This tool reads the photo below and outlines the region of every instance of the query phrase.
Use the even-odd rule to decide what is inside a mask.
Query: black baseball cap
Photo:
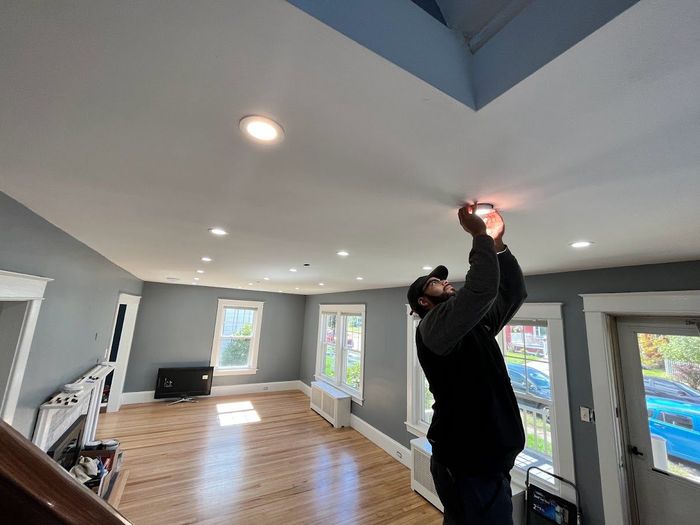
[[[418,301],[419,298],[424,295],[425,287],[429,279],[434,278],[434,277],[442,280],[446,279],[448,275],[448,270],[444,265],[439,265],[428,274],[417,278],[411,285],[407,293],[408,302],[413,312],[420,313],[422,308]]]

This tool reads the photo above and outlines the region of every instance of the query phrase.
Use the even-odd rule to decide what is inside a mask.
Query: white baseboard
[[[153,402],[156,401],[154,398],[155,391],[151,390],[152,391],[128,392],[122,393],[121,400],[121,404],[124,405]]]
[[[235,385],[223,385],[213,386],[211,392],[211,396],[220,396],[239,395],[254,393],[280,391],[299,390],[308,395],[306,389],[311,390],[301,381],[297,380],[287,381],[243,384]],[[156,401],[172,401],[171,399],[157,400],[154,399],[154,391],[143,391],[139,392],[129,392],[123,393],[121,401],[122,405],[153,402]]]
[[[297,379],[291,381],[287,381],[263,383],[258,383],[231,385],[225,385],[213,386],[211,394],[213,396],[220,396],[266,392],[296,390],[300,390]]]
[[[411,460],[411,451],[396,441],[369,424],[355,415],[351,413],[351,426],[369,440],[381,448],[391,456],[405,466],[410,468]]]
[[[311,395],[311,387],[299,379],[297,382],[299,383],[298,388],[308,397],[312,396]]]

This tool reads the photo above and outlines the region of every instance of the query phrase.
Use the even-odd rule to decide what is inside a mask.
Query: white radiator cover
[[[443,513],[443,507],[436,492],[430,469],[430,460],[432,453],[432,447],[426,438],[422,437],[411,440],[411,488],[420,494]],[[525,525],[525,503],[524,498],[525,492],[524,488],[515,485],[511,483],[512,492],[513,514],[513,519],[514,525]]]
[[[330,422],[336,428],[350,426],[350,414],[351,396],[325,383],[313,381],[311,385],[310,407]]]

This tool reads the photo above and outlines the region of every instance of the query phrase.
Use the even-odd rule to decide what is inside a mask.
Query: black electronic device
[[[527,472],[526,479],[526,525],[581,525],[582,517],[580,509],[578,489],[573,483],[555,474],[543,470],[537,467],[530,467]],[[541,471],[574,488],[576,495],[576,505],[529,482],[530,473],[533,469]]]
[[[188,402],[194,402],[193,396],[205,396],[210,395],[211,391],[213,374],[213,367],[209,366],[207,367],[194,367],[160,368],[158,372],[154,398],[158,399],[169,398],[179,398],[173,403]]]

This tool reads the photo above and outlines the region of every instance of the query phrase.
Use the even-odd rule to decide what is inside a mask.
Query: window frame
[[[543,321],[547,323],[550,372],[551,372],[550,387],[551,402],[550,417],[555,424],[551,426],[552,438],[552,462],[553,472],[575,483],[571,422],[570,413],[562,307],[562,303],[524,303],[509,323]],[[533,471],[532,480],[550,491],[572,501],[575,496],[567,485],[563,485],[556,481],[552,483],[537,475],[538,471]],[[515,465],[510,474],[517,483],[524,484],[527,471]],[[502,331],[496,337],[503,352]]]
[[[406,304],[406,314],[407,318],[406,327],[407,355],[407,417],[405,424],[408,432],[419,437],[425,437],[429,429],[429,425],[423,421],[423,406],[422,393],[423,372],[417,357],[417,351],[415,341],[415,330],[420,320],[419,316],[411,313],[412,310],[410,305]]]
[[[217,304],[217,315],[215,325],[210,363],[214,368],[213,376],[248,375],[256,374],[258,370],[257,366],[259,353],[259,345],[260,341],[264,302],[227,299],[219,298]],[[251,339],[248,363],[246,367],[234,368],[218,368],[220,350],[221,334],[225,308],[254,309],[254,329]]]
[[[319,308],[317,338],[316,343],[317,349],[315,375],[315,379],[326,383],[350,395],[353,401],[363,406],[365,352],[367,331],[366,322],[366,304],[320,304]],[[359,352],[360,356],[360,376],[359,387],[356,389],[344,383],[346,359],[345,360],[346,349],[344,344],[346,331],[343,315],[360,315],[362,319],[362,333]],[[325,325],[322,321],[325,314],[336,314],[336,356],[335,379],[323,374],[325,359],[325,346],[322,342],[322,337],[325,337]]]

